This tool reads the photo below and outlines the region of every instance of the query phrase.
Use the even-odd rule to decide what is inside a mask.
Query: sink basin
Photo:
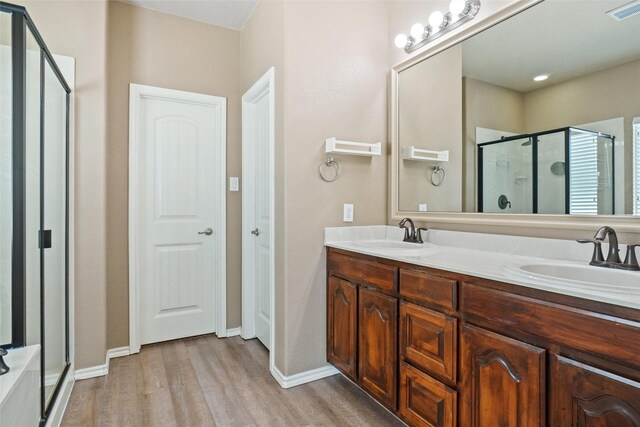
[[[387,240],[380,239],[382,240],[363,240],[350,242],[355,246],[366,249],[382,250],[392,252],[400,252],[404,253],[409,252],[419,252],[433,247],[433,245],[428,243],[420,244],[401,241]]]
[[[605,294],[611,296],[623,296],[627,298],[640,298],[640,273],[586,265],[570,264],[528,264],[517,266],[506,266],[506,270],[519,276],[540,283],[545,284],[572,291]]]

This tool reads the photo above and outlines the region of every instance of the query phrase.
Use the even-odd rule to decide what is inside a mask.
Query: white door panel
[[[243,96],[243,178],[244,182],[243,203],[243,338],[257,337],[267,348],[271,349],[273,327],[272,322],[274,275],[273,222],[274,179],[273,174],[275,136],[274,131],[274,113],[273,68]]]
[[[271,316],[270,311],[270,291],[269,287],[270,273],[271,232],[270,227],[270,200],[271,196],[269,187],[270,179],[269,161],[270,155],[269,137],[270,133],[269,96],[264,96],[254,104],[256,128],[253,137],[253,141],[255,157],[254,182],[255,194],[254,217],[260,234],[256,236],[255,257],[256,303],[256,336],[269,350],[271,346],[270,329]]]
[[[138,118],[140,220],[139,224],[140,300],[140,343],[142,344],[216,332],[216,280],[224,258],[219,249],[219,239],[223,239],[223,218],[219,217],[219,209],[224,203],[224,159],[217,155],[217,147],[224,144],[225,99],[213,97],[213,104],[195,103],[184,100],[161,97],[141,97]],[[212,235],[198,234],[210,226],[214,231]]]

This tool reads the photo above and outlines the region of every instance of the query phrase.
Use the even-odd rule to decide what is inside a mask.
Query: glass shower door
[[[67,336],[66,284],[67,198],[66,184],[67,176],[67,94],[50,65],[48,61],[44,61],[44,87],[43,166],[42,196],[43,208],[41,243],[44,255],[42,280],[43,292],[42,314],[44,331],[43,340],[44,390],[44,404],[48,406],[58,383],[67,364]]]
[[[501,213],[532,213],[532,148],[531,139],[527,137],[522,138],[509,139],[486,143],[478,146],[479,177],[478,188],[479,204],[478,208],[479,212]]]
[[[13,180],[12,153],[12,116],[11,93],[12,75],[11,52],[11,14],[5,13],[0,13],[0,27],[9,30],[0,32],[0,345],[9,345],[12,341],[12,229],[12,198],[13,194],[12,187]]]
[[[537,136],[537,213],[546,214],[562,214],[567,213],[566,192],[567,183],[566,172],[566,155],[565,150],[566,144],[567,130],[543,134]]]

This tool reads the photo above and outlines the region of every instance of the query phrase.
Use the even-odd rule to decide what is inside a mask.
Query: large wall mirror
[[[392,217],[409,213],[455,212],[505,214],[640,215],[640,13],[621,20],[607,13],[627,4],[630,0],[547,0],[538,3],[478,33],[425,58],[394,69],[393,142]]]

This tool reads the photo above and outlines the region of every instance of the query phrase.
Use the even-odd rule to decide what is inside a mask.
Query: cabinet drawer
[[[402,302],[400,308],[400,353],[403,359],[431,374],[453,384],[456,380],[457,321],[456,319],[434,311],[410,303]]]
[[[400,294],[411,299],[428,304],[432,304],[450,310],[455,311],[457,307],[457,281],[444,278],[422,272],[402,269],[400,272]]]
[[[400,373],[399,413],[412,426],[447,427],[456,427],[457,401],[457,392],[452,389],[405,363],[401,361]]]
[[[394,292],[397,290],[397,268],[374,262],[351,257],[339,254],[330,253],[328,259],[328,267],[330,274],[336,274],[355,282],[368,284],[383,289]]]
[[[535,336],[578,350],[597,355],[605,359],[624,363],[636,369],[640,368],[640,323],[611,316],[522,296],[484,287],[463,283],[461,293],[461,307],[464,314],[486,319],[492,323],[516,331]]]

